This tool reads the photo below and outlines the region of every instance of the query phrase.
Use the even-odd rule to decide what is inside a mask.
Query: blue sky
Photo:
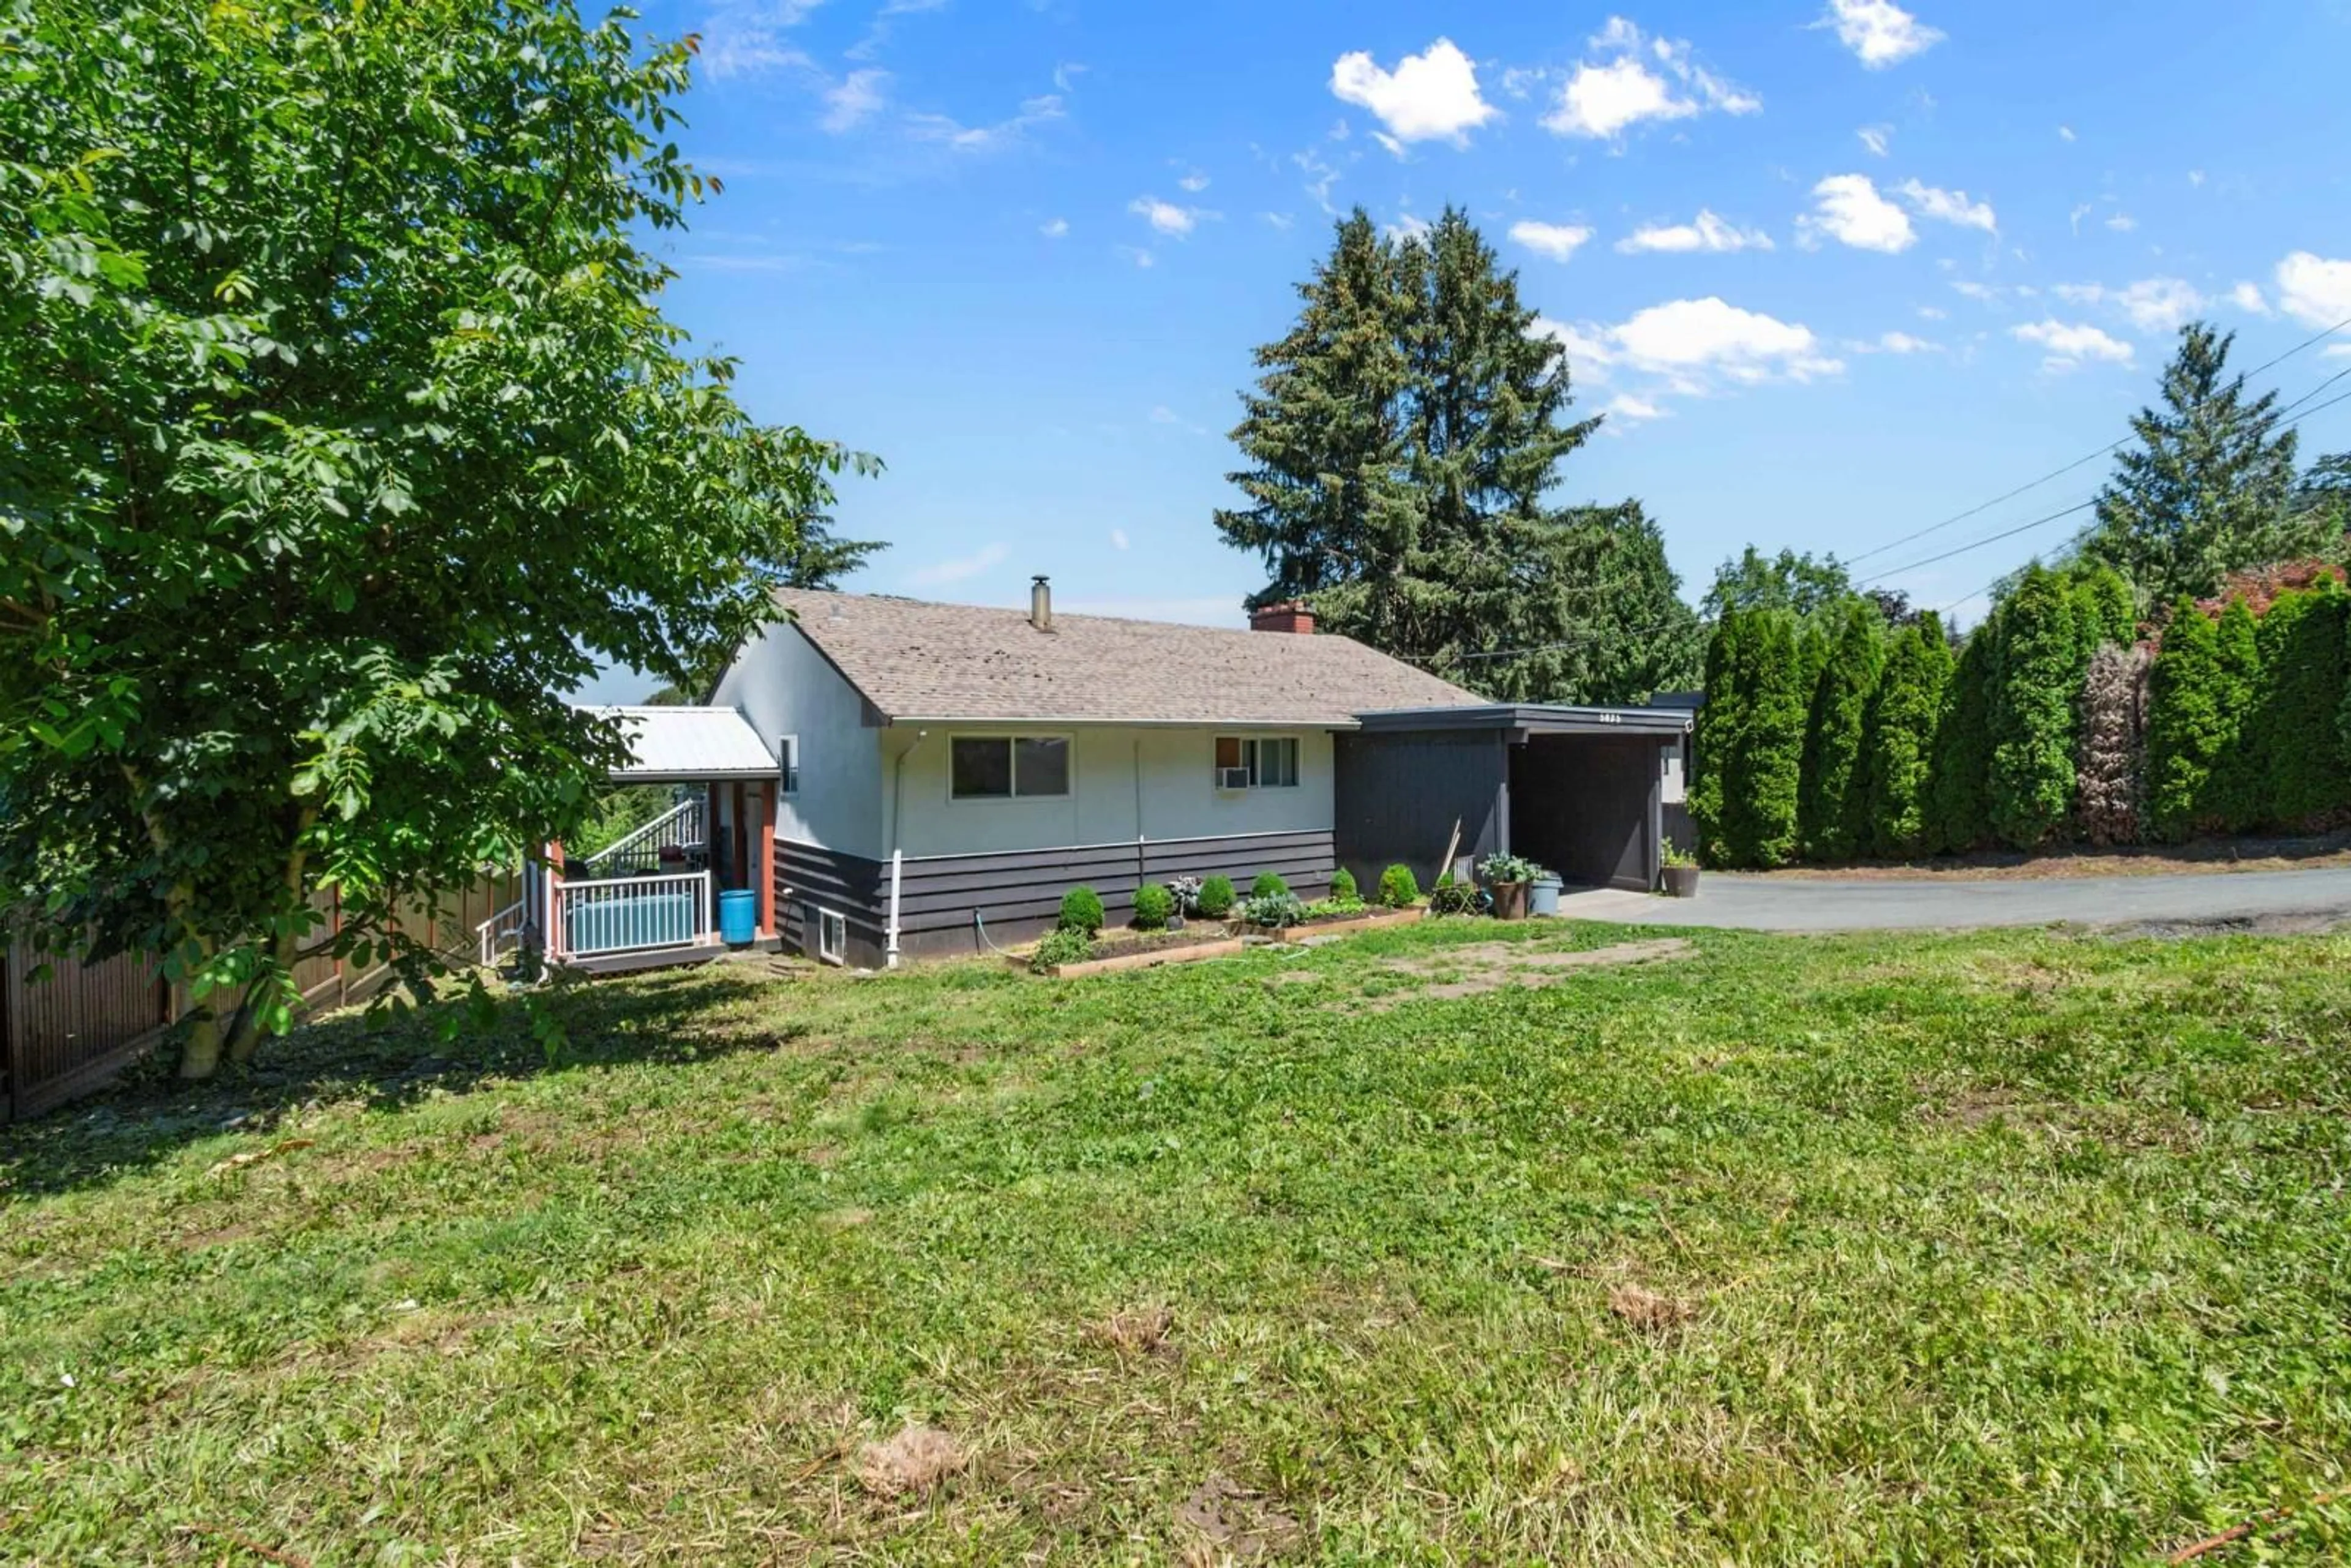
[[[1260,570],[1214,534],[1252,348],[1282,331],[1334,214],[1356,204],[1399,229],[1456,203],[1472,213],[1570,348],[1581,411],[1610,411],[1604,431],[1565,465],[1562,498],[1646,502],[1693,599],[1719,560],[1750,542],[1861,555],[2112,442],[2151,388],[2179,320],[2203,312],[2235,329],[2247,368],[2351,314],[2350,5],[2149,2],[2126,7],[1856,0],[1597,6],[1266,0],[1150,5],[1084,0],[692,0],[647,9],[652,28],[704,39],[684,145],[726,189],[664,246],[679,274],[668,308],[702,343],[739,356],[750,409],[881,455],[889,473],[843,488],[841,529],[893,545],[852,587],[1008,605],[1044,570],[1065,607],[1231,624]],[[1960,601],[2067,530],[2065,522],[1890,579],[1929,605]],[[1987,536],[2089,496],[2096,464],[1910,546],[1869,557],[1864,575]],[[2295,396],[2351,363],[2350,330],[2260,377]],[[2350,402],[2304,425],[2305,453],[2351,447]]]

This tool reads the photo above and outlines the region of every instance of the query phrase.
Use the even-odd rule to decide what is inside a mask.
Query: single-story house
[[[1027,612],[818,591],[778,591],[778,616],[742,649],[701,709],[639,710],[638,761],[617,779],[677,781],[725,764],[667,833],[671,873],[758,891],[759,936],[787,949],[859,967],[1011,945],[1049,926],[1067,889],[1087,883],[1122,921],[1139,885],[1182,875],[1280,873],[1303,898],[1321,896],[1343,863],[1368,895],[1385,864],[1403,861],[1429,886],[1451,838],[1456,863],[1512,849],[1579,881],[1648,889],[1657,881],[1662,761],[1687,728],[1686,713],[1497,704],[1348,638],[1318,632],[1303,606],[1259,610],[1249,632],[1054,612],[1049,582],[1037,579]],[[600,885],[662,864],[589,867]]]

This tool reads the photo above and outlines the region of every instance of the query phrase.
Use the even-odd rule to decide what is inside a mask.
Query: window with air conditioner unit
[[[1292,788],[1299,784],[1299,740],[1293,737],[1219,737],[1215,739],[1214,775],[1216,789],[1225,791]]]

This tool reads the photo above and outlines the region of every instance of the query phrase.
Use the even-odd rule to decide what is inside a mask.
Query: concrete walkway
[[[1849,880],[1781,879],[1709,873],[1702,876],[1698,897],[1684,901],[1609,890],[1576,892],[1562,897],[1560,913],[1566,917],[1641,924],[1792,931],[1924,928],[1949,929],[2068,923],[2096,925],[2144,923],[2319,925],[2333,919],[2351,920],[2351,868],[2298,871],[2008,880]]]

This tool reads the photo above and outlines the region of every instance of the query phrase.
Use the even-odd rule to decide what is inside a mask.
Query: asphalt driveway
[[[2094,925],[2135,924],[2307,928],[2351,919],[2351,868],[2304,871],[1982,881],[1950,879],[1913,881],[1781,879],[1708,873],[1695,899],[1677,900],[1610,890],[1573,892],[1561,900],[1563,916],[1631,923],[1789,931],[1925,928],[1952,929],[2068,923]]]

